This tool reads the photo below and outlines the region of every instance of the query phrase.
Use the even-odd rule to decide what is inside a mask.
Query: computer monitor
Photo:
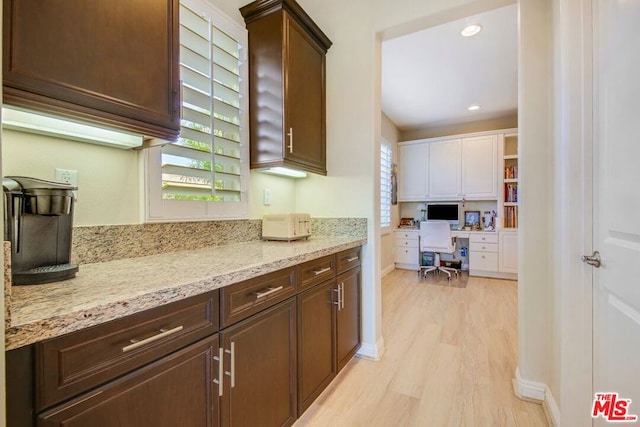
[[[459,226],[459,208],[458,204],[428,204],[427,207],[427,220],[445,220],[449,222],[452,226]]]

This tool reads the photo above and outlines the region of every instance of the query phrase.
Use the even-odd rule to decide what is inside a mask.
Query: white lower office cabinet
[[[517,279],[518,265],[518,234],[517,230],[501,230],[499,233],[499,243],[500,247],[498,267],[500,272],[514,274]]]
[[[481,234],[471,234],[469,237],[469,271],[470,275],[484,276],[488,273],[498,273],[498,238],[497,234],[483,233]],[[487,274],[490,276],[493,274]]]
[[[394,230],[395,242],[395,258],[394,256],[395,267],[400,269],[419,270],[420,266],[419,257],[419,230]]]

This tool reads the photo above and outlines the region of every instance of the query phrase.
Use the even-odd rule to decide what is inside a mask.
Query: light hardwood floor
[[[383,278],[383,333],[386,351],[380,362],[354,358],[296,423],[295,427],[318,426],[434,426],[548,426],[541,405],[520,400],[513,395],[512,380],[517,362],[517,284],[513,281],[463,277],[452,282],[454,287],[431,277],[421,280],[415,271],[396,270]]]

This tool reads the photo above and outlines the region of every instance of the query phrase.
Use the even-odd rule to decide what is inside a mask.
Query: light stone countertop
[[[42,285],[13,286],[11,292],[11,321],[6,330],[6,350],[12,349],[102,323],[222,287],[264,274],[337,252],[365,244],[366,240],[350,237],[314,237],[307,240],[288,242],[270,242],[258,241],[161,254],[121,260],[81,265],[77,275],[74,279]]]

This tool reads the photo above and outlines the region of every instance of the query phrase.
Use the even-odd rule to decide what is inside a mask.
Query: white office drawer
[[[397,239],[418,240],[419,233],[418,230],[396,230],[395,233],[395,238]]]
[[[496,243],[487,243],[471,242],[469,248],[471,253],[472,252],[493,252],[497,253],[498,251],[498,244]]]
[[[497,233],[492,233],[488,232],[486,233],[471,233],[469,237],[470,244],[471,243],[493,243],[497,244],[498,242],[498,237]]]
[[[418,251],[417,247],[396,247],[395,251],[395,263],[406,264],[419,264],[419,260]]]
[[[470,251],[469,256],[469,267],[470,271],[476,270],[489,271],[498,271],[498,254],[490,252],[476,252]]]
[[[405,247],[417,248],[418,246],[418,240],[407,239],[403,239],[397,238],[396,241],[395,246],[400,248]]]

